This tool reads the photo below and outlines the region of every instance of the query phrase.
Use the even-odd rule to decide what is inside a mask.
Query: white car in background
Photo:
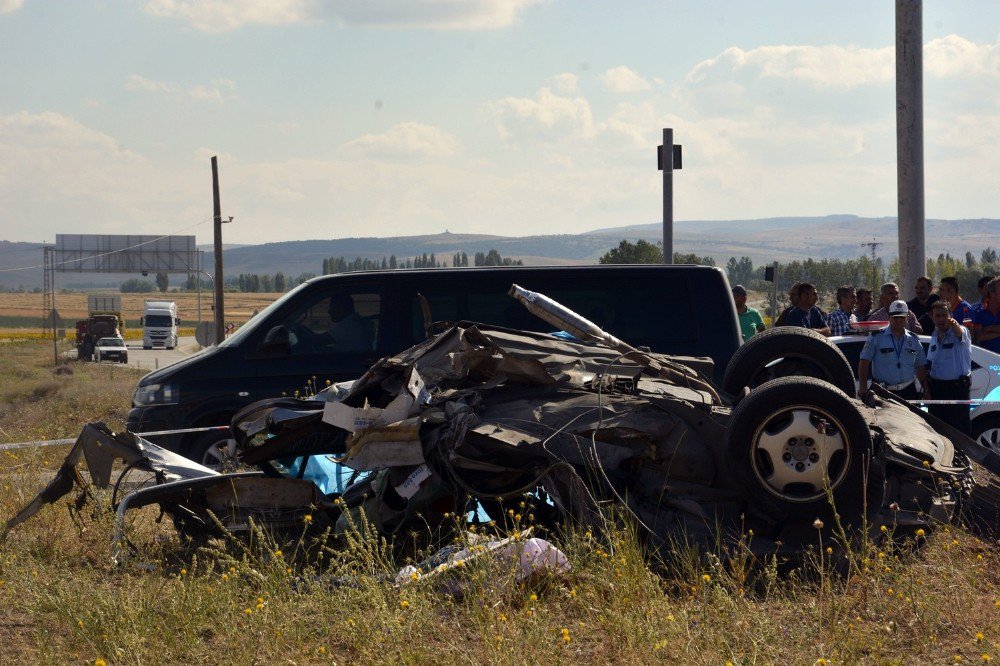
[[[972,400],[1000,401],[1000,354],[972,345],[972,370],[970,396]],[[1000,402],[970,405],[973,437],[980,443],[992,449],[1000,451]],[[868,335],[858,334],[843,336],[834,336],[828,339],[841,349],[856,374],[861,351]],[[920,339],[926,351],[930,343],[931,336],[921,335]]]
[[[93,356],[93,360],[99,363],[103,361],[115,361],[121,363],[127,363],[128,357],[128,353],[126,345],[123,339],[118,337],[107,337],[105,338],[100,338],[96,344]]]

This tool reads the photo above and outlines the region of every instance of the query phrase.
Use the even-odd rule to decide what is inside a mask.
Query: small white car
[[[99,339],[95,347],[93,358],[95,362],[100,362],[105,360],[123,363],[127,363],[128,359],[128,353],[127,348],[123,339],[119,337],[106,337]]]
[[[1000,355],[984,348],[972,345],[972,368],[970,398],[974,400],[1000,401]],[[1000,450],[1000,402],[983,404],[970,406],[972,431],[975,439],[981,444],[995,450]],[[856,373],[861,352],[867,335],[832,336],[829,341],[838,346]],[[930,343],[931,336],[921,335],[920,339],[926,351]]]

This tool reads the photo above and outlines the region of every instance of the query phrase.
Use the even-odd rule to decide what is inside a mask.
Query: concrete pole
[[[225,339],[225,325],[223,287],[224,283],[223,274],[222,239],[221,224],[222,226],[217,157],[213,156],[211,160],[213,180],[214,228],[215,274],[214,280],[215,300],[215,341],[218,345]]]
[[[663,128],[662,162],[663,170],[663,262],[668,265],[673,263],[673,184],[672,180],[673,170],[673,143],[672,128]]]
[[[896,0],[895,9],[896,37],[896,110],[897,134],[898,251],[900,267],[899,286],[903,298],[908,300],[914,296],[915,279],[925,273],[925,232],[922,67],[922,0]]]

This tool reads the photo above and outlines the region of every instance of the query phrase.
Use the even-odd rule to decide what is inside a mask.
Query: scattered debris
[[[754,552],[794,555],[817,543],[867,528],[905,537],[957,519],[963,506],[988,524],[997,514],[997,487],[974,484],[972,460],[998,475],[1000,459],[948,426],[882,391],[869,407],[824,380],[787,376],[732,394],[711,384],[711,360],[664,356],[632,348],[555,302],[514,286],[511,293],[561,332],[554,336],[460,321],[421,344],[379,361],[355,382],[334,386],[308,400],[281,398],[253,404],[234,417],[232,425],[242,464],[257,471],[220,474],[172,454],[131,433],[114,435],[101,424],[87,425],[53,482],[6,525],[8,530],[79,485],[84,499],[88,486],[76,468],[83,456],[95,486],[108,487],[113,458],[154,474],[153,483],[116,498],[118,557],[123,558],[121,527],[126,510],[157,503],[183,536],[198,539],[250,532],[253,522],[276,534],[302,527],[303,518],[342,533],[363,518],[384,536],[435,529],[470,513],[517,529],[529,523],[545,530],[568,522],[601,533],[611,506],[630,515],[654,551],[680,541],[707,549],[741,540],[752,529]],[[566,556],[542,539],[505,539],[456,547],[399,576],[429,575],[481,554],[518,559],[522,572],[568,570]],[[795,346],[833,364],[843,357],[825,352],[826,339],[796,332]],[[743,352],[730,363],[755,363],[769,354]],[[744,367],[728,367],[726,376],[755,376]],[[780,345],[782,336],[772,333],[759,344]]]

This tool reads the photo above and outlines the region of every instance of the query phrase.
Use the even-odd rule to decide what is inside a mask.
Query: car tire
[[[973,439],[983,446],[996,452],[1000,453],[1000,414],[989,414],[991,415],[981,417],[972,421],[972,431]]]
[[[237,444],[228,431],[210,431],[203,434],[188,447],[185,455],[191,460],[211,469],[221,472],[234,471],[237,465],[236,453],[237,449]]]
[[[726,368],[722,384],[723,390],[732,395],[739,395],[744,387],[754,388],[767,382],[782,377],[814,377],[830,383],[849,395],[857,393],[854,372],[842,351],[819,333],[805,328],[784,326],[767,330],[752,337],[734,353]]]
[[[866,418],[848,395],[829,383],[815,378],[786,377],[769,382],[750,392],[732,411],[725,444],[730,474],[745,495],[749,506],[775,521],[812,521],[819,518],[832,528],[831,520],[836,513],[845,528],[860,528],[866,507],[876,509],[881,506],[883,484],[875,465],[871,464],[872,438]],[[821,420],[828,425],[825,434],[818,428]]]
[[[143,345],[142,349],[145,350],[150,350],[153,348],[150,346]]]

